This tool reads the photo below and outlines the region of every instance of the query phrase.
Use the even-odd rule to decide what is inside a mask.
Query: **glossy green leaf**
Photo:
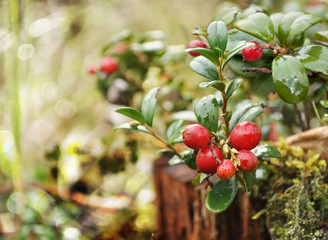
[[[255,13],[248,16],[248,17],[237,22],[234,26],[238,29],[251,35],[262,40],[267,43],[273,41],[274,37],[274,26],[271,20],[266,14],[262,13]]]
[[[200,182],[200,175],[202,174],[198,174],[192,181],[193,186],[194,185],[198,185]]]
[[[153,118],[156,105],[157,101],[156,96],[159,90],[159,88],[153,88],[146,94],[143,100],[141,108],[141,112],[144,118],[146,123],[148,126],[152,126]]]
[[[264,112],[264,111],[260,104],[246,104],[248,105],[239,108],[233,113],[229,123],[230,130],[231,130],[239,123],[245,121],[252,121],[258,116],[262,113]]]
[[[141,123],[145,123],[145,120],[143,116],[137,109],[130,107],[121,107],[123,108],[119,108],[115,110],[117,112],[128,117],[140,122]]]
[[[221,91],[223,91],[225,88],[225,83],[223,81],[217,80],[216,81],[204,82],[200,83],[199,86],[201,88],[206,88],[211,86]]]
[[[308,45],[299,49],[295,52],[295,56],[303,65],[306,69],[316,73],[320,72],[325,75],[328,75],[328,47],[327,47],[320,45]]]
[[[213,80],[218,80],[219,78],[219,77],[216,66],[210,61],[206,58],[202,56],[198,56],[191,61],[190,64],[191,69],[200,75],[208,79]]]
[[[216,132],[218,127],[218,103],[216,97],[213,95],[209,95],[205,97],[204,97],[198,101],[195,105],[194,110],[196,116],[199,123],[204,126],[210,131],[212,132]]]
[[[280,56],[275,58],[272,64],[272,75],[275,89],[279,96],[285,101],[293,104],[298,103],[306,97],[309,85],[309,83],[305,68],[303,66],[294,56]]]
[[[270,18],[272,22],[274,27],[274,31],[275,35],[279,36],[278,35],[278,30],[280,22],[284,15],[283,13],[275,13],[271,15],[270,14]]]
[[[255,45],[256,44],[244,41],[242,41],[237,45],[230,51],[223,57],[225,57],[225,61],[223,62],[222,69],[224,69],[226,65],[233,56],[239,53],[241,53],[241,51],[245,48]]]
[[[207,209],[213,212],[218,213],[222,212],[228,208],[234,199],[236,195],[238,190],[238,186],[236,177],[234,175],[234,177],[228,180],[221,180],[216,183],[210,191],[207,196],[206,201],[206,205]]]
[[[170,160],[169,158],[168,164],[170,165],[174,165],[185,164],[185,162],[180,158],[176,155],[174,155]]]
[[[321,100],[320,103],[323,107],[328,108],[328,100]]]
[[[288,46],[293,42],[295,41],[297,37],[306,31],[307,29],[321,21],[321,18],[315,15],[310,14],[298,11],[291,11],[293,12],[286,13],[282,18],[279,25],[278,30],[278,37],[281,43],[286,45]]]
[[[280,158],[280,153],[276,147],[269,145],[265,144],[267,145],[260,145],[251,150],[256,156],[256,157],[261,158]]]
[[[315,33],[315,39],[320,41],[327,42],[328,42],[328,31],[326,30],[322,31],[319,31]]]
[[[201,173],[200,176],[200,183],[202,183],[205,179],[209,177],[209,175],[205,173]]]
[[[175,122],[171,123],[167,130],[167,138],[169,139],[174,136],[179,129],[182,125],[184,121],[182,120],[176,120],[178,121],[173,121]]]
[[[256,178],[257,181],[262,180],[263,180],[267,179],[269,175],[268,170],[265,166],[259,166],[256,170],[255,172]]]
[[[254,78],[250,80],[250,85],[249,89],[250,93],[260,97],[264,99],[266,99],[268,95],[270,92],[274,92],[274,87],[273,82],[272,75],[267,74],[263,73],[258,73]]]
[[[235,48],[236,46],[240,44],[241,41],[247,41],[245,42],[253,41],[257,41],[261,43],[262,44],[264,44],[265,43],[261,40],[244,32],[234,28],[228,31],[228,42],[226,50],[228,52]]]
[[[243,79],[239,78],[234,80],[233,80],[227,89],[226,94],[226,98],[229,99],[233,94],[235,90],[237,90],[242,83],[243,81]]]
[[[191,149],[186,149],[188,150],[185,150],[181,153],[183,157],[184,163],[190,168],[196,170],[197,168],[196,162],[196,158],[195,151]]]
[[[124,123],[122,124],[121,124],[115,127],[114,130],[122,129],[127,130],[131,130],[147,133],[151,135],[153,135],[152,133],[143,126],[138,124]]]
[[[184,50],[187,52],[195,52],[199,53],[203,56],[209,60],[214,64],[217,66],[219,66],[219,62],[218,57],[212,50],[204,48],[192,48]]]
[[[224,22],[220,21],[213,21],[209,26],[207,30],[208,36],[208,40],[210,47],[212,50],[216,50],[216,49],[223,53],[225,51],[227,43],[227,38],[228,34],[227,32],[227,28]]]
[[[244,178],[246,185],[247,189],[245,190],[250,191],[252,187],[256,182],[256,178],[255,171],[253,172],[244,172]]]
[[[326,122],[327,124],[328,122],[328,115],[326,112],[322,117],[322,121]]]
[[[174,134],[169,138],[168,139],[166,143],[168,145],[170,145],[178,143],[182,143],[183,141],[183,139],[182,134],[186,127],[187,126],[181,126],[180,128],[175,131],[176,132],[171,134]]]
[[[291,49],[294,50],[295,48],[302,47],[304,45],[305,39],[305,34],[304,33],[300,35],[289,45],[290,50]]]
[[[222,6],[217,12],[214,19],[216,21],[222,21],[227,25],[228,25],[233,22],[236,18],[236,17],[241,10],[237,7],[231,6]]]

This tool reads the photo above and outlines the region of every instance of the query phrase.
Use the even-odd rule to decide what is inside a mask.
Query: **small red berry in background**
[[[121,54],[127,51],[128,49],[128,45],[124,43],[119,43],[115,45],[114,48],[114,52],[118,54]]]
[[[248,42],[255,43],[255,45],[248,47],[242,50],[242,56],[245,61],[255,61],[261,58],[263,54],[263,49],[261,47],[259,42],[255,41],[250,41]]]
[[[217,169],[218,166],[215,158],[213,157],[212,152],[210,146],[206,146],[205,148],[200,149],[196,157],[196,164],[198,168],[201,172],[209,174],[213,174],[216,173]],[[213,145],[213,152],[216,157],[220,160],[223,161],[223,155],[221,151],[217,146]]]
[[[194,40],[193,40],[188,43],[186,47],[186,49],[193,48],[206,48],[206,46],[204,42],[200,40],[196,40],[198,39]],[[194,52],[190,51],[192,52],[189,52],[189,54],[195,57],[200,56],[200,53]]]
[[[222,161],[217,168],[217,175],[220,179],[225,180],[227,180],[231,178],[235,175],[236,169],[235,165],[234,164],[231,160],[227,159],[226,159]]]
[[[188,126],[186,126],[188,127],[184,130],[182,135],[184,143],[189,147],[193,149],[200,149],[205,147],[209,144],[210,140],[210,134],[206,127],[203,126],[199,124],[193,124]]]
[[[257,146],[261,140],[262,134],[261,130],[257,124],[249,121],[245,121],[236,125],[232,131],[230,135],[230,142],[232,146],[238,150],[250,150]]]
[[[251,172],[255,171],[258,165],[258,160],[256,156],[251,152],[247,150],[240,150],[238,154],[235,156],[240,160],[240,164],[238,167],[239,170],[246,172]]]
[[[105,57],[101,60],[100,67],[101,71],[108,74],[112,74],[114,72],[118,69],[118,63],[116,59],[111,57]]]
[[[89,66],[88,69],[88,73],[92,75],[96,74],[98,70],[97,71],[97,66],[94,64],[93,64]]]

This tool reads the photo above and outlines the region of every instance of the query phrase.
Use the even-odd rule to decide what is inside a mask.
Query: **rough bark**
[[[155,178],[157,218],[157,231],[155,239],[162,240],[233,240],[256,240],[269,239],[264,224],[259,221],[255,221],[251,219],[252,214],[250,210],[257,206],[252,206],[252,202],[247,194],[240,190],[235,200],[225,212],[218,214],[213,213],[207,210],[205,206],[206,190],[206,184],[202,184],[197,186],[192,185],[191,182],[197,174],[197,172],[188,168],[184,165],[170,166],[167,165],[168,157],[163,157],[155,162],[154,170]]]

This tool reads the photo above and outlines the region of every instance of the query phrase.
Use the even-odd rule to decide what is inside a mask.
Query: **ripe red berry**
[[[230,135],[230,142],[232,146],[238,150],[242,150],[242,149],[246,150],[250,150],[257,146],[259,143],[261,139],[262,135],[261,130],[258,125],[252,122],[248,121],[244,121],[236,125],[232,131]]]
[[[108,74],[112,74],[114,72],[118,69],[118,63],[116,59],[111,57],[104,57],[101,61],[100,67],[101,71]]]
[[[237,167],[242,171],[247,172],[251,172],[255,171],[258,165],[258,160],[256,156],[251,152],[247,150],[240,150],[238,154],[236,156],[240,161],[240,165]]]
[[[205,147],[209,144],[210,140],[210,134],[206,127],[203,126],[199,124],[193,124],[188,126],[186,126],[188,127],[184,130],[182,135],[184,143],[189,147],[193,149],[200,149]]]
[[[196,157],[196,164],[199,170],[204,173],[210,174],[214,174],[217,170],[218,164],[217,166],[216,159],[213,157],[212,152],[210,146],[203,147],[205,148],[200,149]],[[213,145],[213,152],[216,157],[220,160],[223,161],[223,156],[221,151],[217,146]]]
[[[96,74],[97,70],[97,66],[94,64],[93,64],[89,66],[88,69],[88,73],[92,75],[95,74]]]
[[[188,43],[186,47],[186,49],[191,48],[206,48],[206,46],[204,42],[200,40],[196,40],[198,39],[194,40],[193,40]],[[195,57],[199,56],[200,54],[201,53],[194,52],[190,51],[192,52],[189,52],[189,54]]]
[[[244,60],[247,61],[255,61],[259,59],[260,59],[263,54],[263,49],[261,47],[259,42],[255,41],[250,41],[248,42],[255,43],[255,45],[248,47],[242,50],[242,55]]]
[[[235,165],[234,164],[231,160],[227,159],[226,159],[222,161],[217,168],[217,175],[220,179],[225,180],[227,180],[231,178],[235,175],[236,169]]]

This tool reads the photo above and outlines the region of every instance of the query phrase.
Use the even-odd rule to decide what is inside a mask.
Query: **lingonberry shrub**
[[[201,172],[209,174],[213,174],[216,173],[220,161],[223,161],[223,155],[221,151],[218,147],[214,145],[215,146],[207,146],[199,150],[199,151],[196,158],[196,164],[198,168]]]
[[[195,29],[193,33],[201,38],[207,48],[198,46],[192,47],[188,46],[185,52],[201,54],[190,62],[191,69],[198,74],[207,79],[199,84],[199,89],[211,88],[212,92],[208,95],[203,96],[195,101],[192,117],[174,121],[168,128],[166,138],[159,135],[152,125],[156,102],[156,95],[160,88],[155,88],[146,94],[140,110],[123,108],[116,111],[133,119],[134,121],[118,127],[131,130],[135,130],[150,134],[167,146],[167,151],[174,154],[169,164],[185,164],[194,169],[198,170],[199,174],[193,182],[195,184],[207,181],[212,188],[207,195],[206,206],[212,212],[222,212],[229,206],[237,194],[238,186],[242,186],[247,192],[251,189],[253,184],[260,179],[261,174],[257,172],[264,159],[281,157],[279,152],[271,143],[261,144],[261,138],[267,139],[270,122],[283,114],[270,114],[275,112],[280,113],[277,102],[287,110],[286,119],[296,119],[290,117],[292,113],[291,107],[295,107],[295,112],[299,112],[298,102],[305,102],[304,109],[308,108],[305,101],[312,101],[314,111],[322,123],[325,115],[321,119],[316,108],[316,101],[324,96],[327,86],[324,79],[328,78],[327,63],[322,59],[328,59],[328,46],[327,32],[316,32],[317,41],[305,40],[306,30],[321,21],[318,16],[304,12],[296,11],[268,15],[253,9],[242,10],[234,7],[228,15],[225,10],[219,11],[213,22],[208,27]],[[185,140],[184,132],[185,128],[183,120],[197,122],[208,130],[210,137],[209,143],[205,147],[181,150],[175,145]],[[300,116],[298,122],[293,122],[303,129],[309,126],[309,121],[305,123],[302,114],[297,114]],[[328,100],[323,100],[321,104],[328,107]],[[310,83],[315,85],[310,89]],[[221,178],[213,181],[215,177]],[[261,118],[257,117],[262,114]]]
[[[186,49],[199,48],[206,48],[206,47],[205,43],[201,40],[196,39],[191,41],[186,45]],[[200,56],[200,53],[191,51],[190,50],[189,54],[194,57]]]
[[[100,70],[105,73],[109,75],[115,72],[118,68],[118,63],[116,59],[112,57],[105,57],[101,60],[100,65]]]
[[[248,47],[242,50],[242,56],[245,61],[250,61],[248,62],[256,61],[261,58],[263,54],[263,50],[258,41],[250,41],[248,42],[253,43],[256,45]]]
[[[185,144],[189,147],[193,149],[200,149],[205,147],[209,144],[210,140],[210,134],[208,130],[203,126],[199,124],[194,124],[187,126],[185,130],[183,132],[183,140]]]

